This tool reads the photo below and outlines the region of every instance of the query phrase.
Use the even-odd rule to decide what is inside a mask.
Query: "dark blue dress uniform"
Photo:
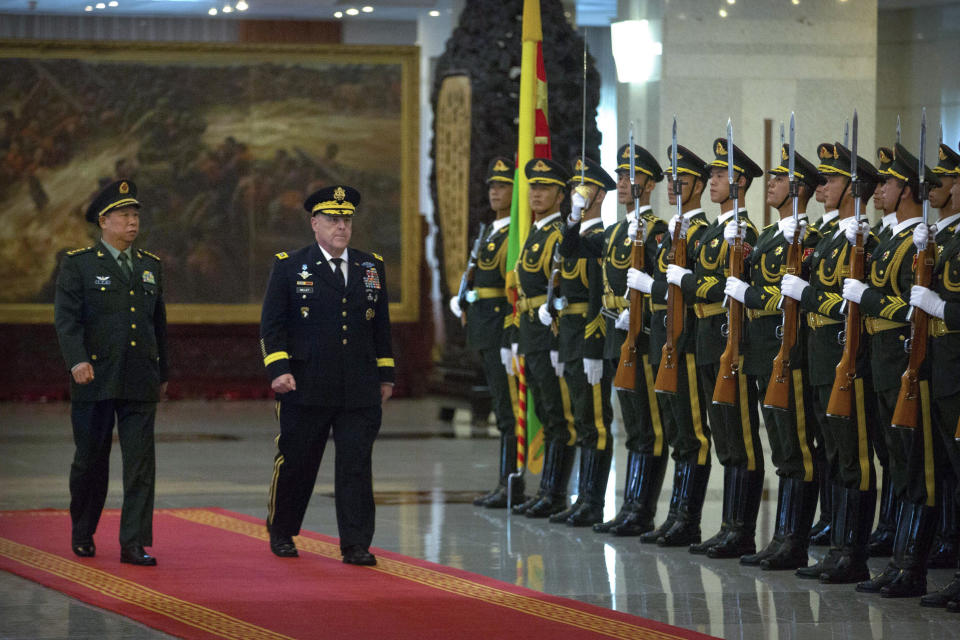
[[[109,457],[115,420],[122,452],[124,493],[119,536],[123,561],[138,564],[156,564],[141,548],[153,545],[152,524],[155,474],[154,419],[161,386],[167,379],[166,315],[163,294],[161,259],[142,249],[129,249],[132,259],[129,275],[120,266],[106,245],[102,244],[68,252],[61,265],[55,299],[55,327],[68,370],[85,361],[93,366],[94,380],[82,386],[71,380],[71,411],[76,449],[70,475],[72,534],[74,549],[79,555],[93,555],[93,539],[107,494]],[[120,181],[109,185],[96,197],[86,212],[86,219],[96,224],[100,217],[124,207],[139,207],[134,182]]]
[[[394,362],[391,345],[388,294],[383,260],[380,256],[348,248],[346,286],[340,271],[335,271],[316,242],[297,251],[277,253],[264,298],[261,321],[261,350],[269,380],[292,373],[297,389],[277,395],[280,433],[271,486],[267,525],[271,535],[271,545],[277,555],[296,555],[290,538],[298,534],[314,486],[318,469],[331,428],[336,446],[335,482],[336,508],[341,547],[345,555],[358,548],[366,552],[373,538],[375,509],[372,488],[371,451],[381,423],[381,384],[394,382]],[[348,187],[329,187],[316,192],[304,205],[314,215],[352,215],[360,194]]]

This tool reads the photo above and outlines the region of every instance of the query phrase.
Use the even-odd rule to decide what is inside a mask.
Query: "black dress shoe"
[[[353,546],[347,548],[342,551],[343,557],[343,563],[348,564],[364,566],[373,566],[377,564],[375,556],[365,549],[358,546]]]
[[[157,562],[156,558],[146,553],[142,545],[130,545],[121,548],[121,563],[127,563],[142,566],[155,566]]]
[[[80,557],[94,557],[96,550],[94,543],[92,541],[79,543],[76,542],[72,543],[72,549],[75,554]]]
[[[270,540],[270,546],[271,550],[276,556],[284,558],[298,557],[298,552],[294,543],[292,537],[286,536],[285,537],[279,536],[275,537],[271,535]]]
[[[954,575],[953,580],[941,590],[922,597],[920,601],[920,606],[931,607],[945,607],[947,603],[960,597],[960,571]]]

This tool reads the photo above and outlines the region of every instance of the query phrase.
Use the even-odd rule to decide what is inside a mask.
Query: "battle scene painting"
[[[406,150],[412,130],[404,105],[410,101],[410,66],[393,59],[298,55],[286,60],[274,55],[261,60],[209,50],[157,52],[142,58],[119,54],[117,49],[85,51],[77,56],[48,52],[32,57],[0,50],[0,236],[0,304],[52,303],[59,261],[68,250],[91,245],[99,236],[97,228],[83,220],[83,211],[102,186],[120,178],[136,183],[141,208],[141,234],[136,244],[158,255],[163,261],[166,302],[175,304],[259,305],[275,253],[309,245],[312,235],[302,200],[315,189],[340,182],[359,189],[363,200],[355,218],[352,245],[381,254],[386,261],[391,302],[397,304],[414,291],[405,291],[404,250],[418,241],[404,216],[416,218],[416,182],[403,179],[416,174],[416,156]]]

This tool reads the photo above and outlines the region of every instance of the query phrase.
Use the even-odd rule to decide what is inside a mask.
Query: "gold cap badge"
[[[727,152],[725,147],[722,141],[718,140],[717,143],[716,147],[715,152],[717,155],[725,155]]]
[[[584,167],[582,160],[579,157],[574,168],[574,171],[581,171]],[[942,154],[942,149],[941,151],[941,156]]]
[[[781,156],[782,160],[787,161],[789,160],[789,156],[787,148],[787,146],[783,146]]]
[[[826,159],[832,157],[833,153],[831,146],[824,144],[819,147],[819,157],[822,159]]]
[[[503,161],[498,159],[495,164],[493,168],[493,171],[507,171],[510,169],[503,162]]]
[[[887,154],[885,149],[881,148],[877,152],[879,163],[888,163],[892,160]]]
[[[346,195],[344,189],[341,187],[337,187],[334,192],[334,198],[337,202],[342,203]]]
[[[129,187],[128,182],[124,181],[122,182],[121,182],[118,188],[119,193],[124,194],[130,193],[129,192]]]
[[[533,171],[542,172],[548,172],[551,170],[549,166],[541,160],[538,160],[532,168]]]
[[[939,160],[943,161],[947,160],[947,157],[944,151],[942,145],[939,150]]]

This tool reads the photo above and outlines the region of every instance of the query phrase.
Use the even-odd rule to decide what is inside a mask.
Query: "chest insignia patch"
[[[300,308],[300,311],[303,318],[307,318],[309,314],[309,307],[304,306]]]
[[[95,284],[98,286],[106,286],[111,284],[111,277],[108,275],[104,276],[96,276],[96,280]]]
[[[155,276],[152,272],[148,270],[144,270],[142,274],[142,282],[149,284],[156,284]]]
[[[774,252],[774,254],[778,256],[782,254],[783,251],[783,247],[781,246],[777,246]]]
[[[534,243],[530,249],[531,252],[535,252],[534,253],[538,251],[540,247],[539,243]]]
[[[380,289],[381,285],[379,279],[378,271],[373,268],[367,268],[364,275],[364,284],[367,289]]]
[[[365,317],[368,321],[373,319],[375,315],[375,311],[372,309],[368,308],[365,313]]]
[[[624,240],[624,244],[625,246],[629,246],[631,243],[632,242],[629,236],[627,236]]]
[[[717,247],[719,243],[719,239],[718,238],[714,238],[710,243],[710,247],[712,248],[716,248]]]
[[[488,242],[487,249],[488,251],[492,251],[494,250],[496,246],[495,243],[491,242],[489,244]]]
[[[309,277],[313,274],[306,269],[306,265],[304,265],[304,269],[300,272],[296,275],[298,275],[303,279],[309,278]]]
[[[890,252],[888,249],[887,251],[885,251],[881,258],[884,262],[885,261],[888,259]]]
[[[832,252],[831,254],[831,258],[837,257],[836,256],[839,250],[839,248],[835,248]]]

